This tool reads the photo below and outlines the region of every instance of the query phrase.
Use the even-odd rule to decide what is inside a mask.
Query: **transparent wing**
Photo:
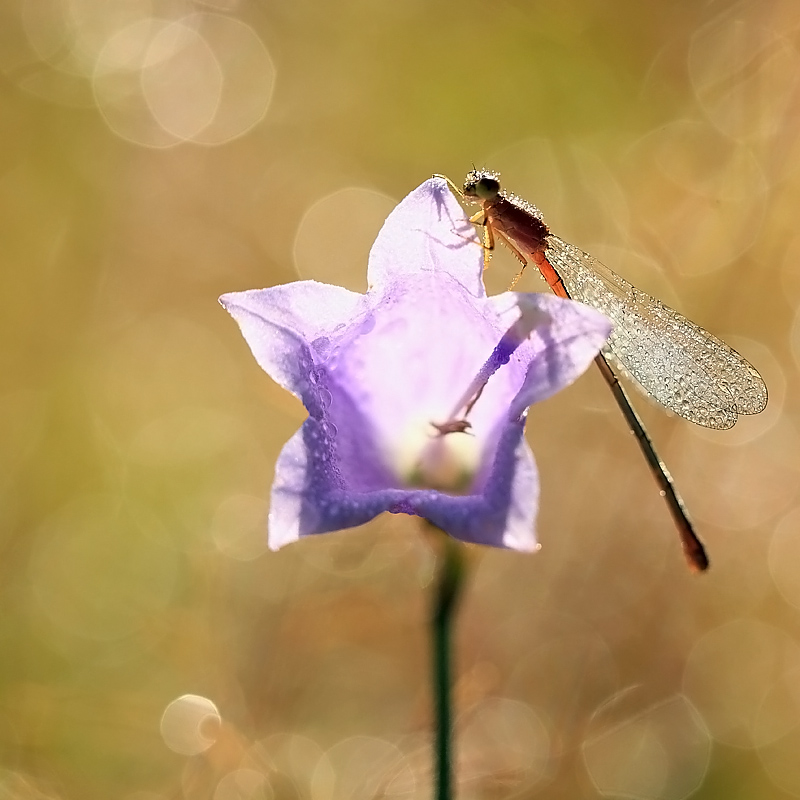
[[[760,413],[767,404],[767,390],[763,380],[755,368],[733,349],[677,312],[637,289],[589,255],[550,234],[544,254],[562,279],[570,295],[607,315],[613,322],[614,328],[605,349],[606,354],[618,369],[638,384],[642,390],[666,408],[692,422],[710,428],[725,429],[734,425],[739,415]]]

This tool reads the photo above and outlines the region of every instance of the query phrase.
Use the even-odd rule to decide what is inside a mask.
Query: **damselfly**
[[[533,262],[555,294],[589,304],[610,318],[614,326],[605,349],[595,359],[643,453],[674,518],[690,568],[705,571],[709,560],[665,465],[658,456],[642,422],[618,380],[615,370],[634,381],[642,391],[667,409],[692,422],[712,429],[732,428],[740,415],[760,413],[767,404],[767,388],[757,370],[732,348],[687,318],[636,288],[589,255],[551,234],[538,209],[519,197],[503,192],[496,173],[476,169],[468,174],[461,191],[447,178],[449,186],[463,198],[480,204],[481,210],[470,220],[483,226],[486,259],[499,238],[523,264],[510,288],[516,284],[528,263]]]

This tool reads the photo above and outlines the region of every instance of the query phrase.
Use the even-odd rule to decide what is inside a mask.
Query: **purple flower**
[[[529,551],[537,548],[534,528],[539,486],[534,458],[523,434],[528,407],[570,384],[586,369],[610,333],[610,321],[589,307],[549,295],[512,293],[487,298],[482,280],[483,255],[470,224],[443,179],[430,179],[404,199],[387,219],[371,251],[368,270],[369,291],[363,295],[335,286],[309,281],[224,295],[219,300],[238,323],[259,365],[278,383],[301,399],[310,416],[281,451],[276,467],[269,518],[269,545],[274,550],[303,536],[357,526],[386,511],[420,516],[462,541]]]

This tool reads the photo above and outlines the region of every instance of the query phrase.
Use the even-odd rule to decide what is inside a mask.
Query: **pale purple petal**
[[[302,396],[311,363],[326,358],[333,346],[354,330],[369,323],[369,303],[365,296],[340,287],[311,281],[300,281],[289,284],[264,289],[225,294],[218,301],[236,320],[259,365],[280,385],[298,396]]]
[[[329,363],[333,378],[349,395],[355,405],[374,428],[376,436],[387,452],[397,452],[410,432],[420,424],[447,421],[458,409],[459,399],[484,360],[489,356],[503,332],[493,315],[484,316],[484,311],[462,286],[445,274],[410,275],[376,311],[373,327],[368,335],[352,338]],[[470,418],[474,435],[490,442],[493,428],[505,421],[498,409],[506,408],[522,385],[525,369],[518,367],[502,371],[487,386],[481,403]]]
[[[381,290],[413,274],[429,272],[446,273],[454,278],[476,298],[486,297],[482,278],[483,266],[483,251],[473,225],[469,221],[444,180],[434,177],[424,183],[402,200],[385,222],[370,252],[368,271],[368,285]]]
[[[276,550],[298,539],[301,535],[300,526],[302,508],[305,502],[303,493],[308,465],[308,452],[303,441],[303,432],[302,428],[293,435],[282,449],[275,466],[275,475],[271,491],[271,498],[268,521],[268,542],[271,549]]]
[[[529,406],[542,401],[569,385],[587,369],[607,339],[612,327],[610,321],[599,312],[583,304],[549,295],[537,294],[505,293],[491,299],[501,317],[506,321],[516,318],[524,323],[530,333],[526,341],[520,344],[517,354],[528,362],[527,373],[523,385],[510,405],[509,413],[513,418],[521,415]]]
[[[511,491],[502,542],[504,547],[523,552],[531,552],[538,549],[535,522],[539,506],[539,491],[540,487],[537,468],[532,451],[526,440],[522,437],[516,449],[516,465],[513,473]]]
[[[536,549],[534,521],[538,504],[538,479],[532,453],[523,436],[524,421],[507,426],[496,451],[491,478],[481,493],[472,495],[449,495],[433,490],[389,488],[365,492],[353,491],[337,480],[337,470],[330,468],[330,459],[335,460],[335,454],[319,429],[316,420],[309,419],[284,447],[277,462],[269,518],[269,547],[276,550],[302,537],[362,525],[383,512],[414,514],[422,517],[464,542],[528,551]]]

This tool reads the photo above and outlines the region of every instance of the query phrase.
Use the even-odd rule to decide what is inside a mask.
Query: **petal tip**
[[[435,174],[422,185],[429,185],[430,190],[438,193],[449,192],[450,190],[447,179],[443,175]]]

